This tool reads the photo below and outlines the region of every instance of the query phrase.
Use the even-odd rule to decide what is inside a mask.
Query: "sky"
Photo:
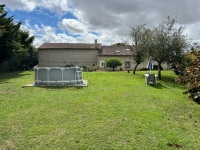
[[[163,21],[167,20],[168,15],[172,19],[176,19],[180,24],[180,25],[185,27],[184,32],[192,42],[200,42],[200,0],[1,0],[0,4],[5,4],[8,16],[14,16],[14,22],[22,21],[21,29],[24,30],[29,31],[30,35],[35,36],[34,46],[38,47],[45,42],[68,43],[93,43],[94,39],[98,39],[98,43],[105,45],[109,45],[125,41],[128,38],[131,27],[138,25],[144,24],[151,29]]]

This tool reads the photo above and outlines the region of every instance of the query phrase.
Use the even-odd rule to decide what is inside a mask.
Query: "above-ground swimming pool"
[[[75,66],[77,67],[39,67],[35,68],[35,84],[36,86],[43,85],[69,85],[80,86],[84,84],[83,82],[82,73],[82,68]]]

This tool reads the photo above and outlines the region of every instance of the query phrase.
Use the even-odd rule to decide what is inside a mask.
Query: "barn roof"
[[[95,44],[79,43],[46,43],[42,44],[42,45],[38,47],[38,50],[43,49],[101,49],[101,44]]]
[[[98,50],[99,57],[100,56],[102,55],[107,56],[116,56],[114,55],[123,56],[128,56],[132,55],[132,54],[128,46],[102,46],[101,44],[97,43],[98,44],[92,43],[94,44],[82,43],[45,43],[38,47],[38,50],[47,50],[52,49],[56,50],[61,49],[75,49],[79,50],[84,49],[89,49],[93,50],[94,49]]]

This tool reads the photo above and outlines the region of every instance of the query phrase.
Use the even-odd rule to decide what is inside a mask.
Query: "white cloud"
[[[28,31],[30,35],[31,36],[35,36],[36,33],[35,30],[30,28],[30,26],[22,25],[20,26],[21,30]]]
[[[61,42],[68,43],[93,43],[94,41],[94,39],[98,39],[98,42],[104,44],[102,45],[107,45],[115,43],[124,40],[119,36],[112,33],[114,32],[105,30],[97,33],[98,35],[93,34],[91,31],[87,30],[84,32],[80,33],[78,37],[74,34],[70,35],[70,36],[64,33],[56,33],[56,29],[54,27],[48,26],[42,25],[44,24],[39,25],[35,24],[37,25],[31,26],[22,25],[21,28],[23,30],[29,31],[30,35],[33,36],[34,34],[35,38],[34,42],[33,44],[37,47],[38,47],[44,43],[46,42],[50,42],[63,43]]]
[[[61,30],[66,31],[73,36],[66,35],[65,33],[57,33],[56,27],[46,26],[39,23],[31,27],[30,26],[32,22],[30,20],[25,22],[25,24],[22,28],[29,30],[32,34],[36,36],[35,45],[38,46],[44,42],[93,42],[94,38],[100,39],[98,41],[102,43],[107,45],[112,44],[117,42],[121,42],[127,38],[129,34],[130,27],[141,24],[147,24],[147,27],[151,28],[157,25],[168,18],[166,17],[169,16],[172,18],[177,18],[181,25],[186,25],[185,33],[187,33],[189,37],[197,41],[200,39],[199,35],[200,33],[200,1],[194,0],[195,1],[187,0],[169,0],[165,1],[157,0],[128,0],[124,1],[120,0],[51,0],[53,1],[47,0],[3,0],[7,7],[13,10],[20,9],[29,11],[33,11],[36,7],[45,8],[61,16],[69,11],[76,16],[77,20],[73,19],[66,18],[61,21],[58,21],[57,25]],[[99,35],[95,35],[90,32],[95,32]]]
[[[62,15],[68,11],[70,11],[71,10],[69,2],[69,0],[38,0],[7,0],[2,0],[1,3],[6,4],[6,6],[12,10],[18,10],[33,11],[36,7],[40,7],[48,9],[53,12],[55,12],[59,15]]]
[[[31,20],[30,19],[26,19],[25,22],[25,26],[30,27],[31,25],[30,26]]]
[[[81,1],[77,0],[73,0],[73,4],[75,8],[74,13],[82,22],[88,23],[88,27],[101,33],[100,39],[105,40],[105,43],[112,43],[115,39],[120,41],[117,42],[122,42],[128,35],[131,26],[142,24],[147,24],[147,27],[151,28],[156,26],[163,21],[167,19],[168,15],[172,18],[177,18],[181,25],[186,26],[185,34],[187,32],[189,37],[196,40],[200,39],[199,35],[200,33],[200,1],[181,0],[170,0],[166,1],[154,0],[139,0],[141,1],[135,0],[128,0],[124,1],[118,0],[100,0],[102,1],[96,0],[87,0]],[[102,35],[107,34],[109,35]]]
[[[17,10],[15,9],[19,10],[23,10],[32,11],[36,6],[36,4],[27,0],[2,0],[2,2],[0,2],[4,4],[12,10]]]
[[[186,25],[185,30],[185,35],[186,33],[188,37],[191,38],[192,44],[194,42],[198,42],[199,45],[200,43],[200,22],[194,24],[190,24]]]
[[[75,19],[66,19],[66,18],[61,21],[63,22],[58,22],[58,26],[61,28],[59,29],[66,30],[72,34],[77,34],[85,32],[87,30],[87,26],[84,24]]]

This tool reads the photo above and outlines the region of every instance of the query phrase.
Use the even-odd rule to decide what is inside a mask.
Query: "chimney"
[[[94,39],[95,48],[97,48],[97,39]]]

